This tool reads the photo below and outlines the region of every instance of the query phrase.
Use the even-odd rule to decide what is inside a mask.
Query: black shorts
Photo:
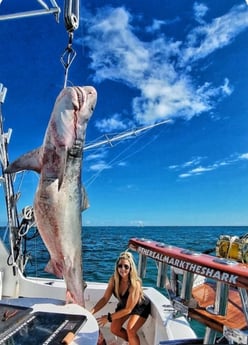
[[[146,319],[147,319],[149,315],[151,312],[151,303],[148,297],[144,296],[144,297],[140,303],[136,304],[136,305],[131,312],[130,315],[138,315]],[[116,311],[123,309],[124,309],[124,307],[120,302],[117,306]]]

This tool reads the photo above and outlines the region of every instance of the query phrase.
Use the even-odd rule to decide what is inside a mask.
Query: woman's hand
[[[98,325],[101,327],[105,325],[108,321],[108,319],[107,315],[102,315],[102,316],[97,318]]]

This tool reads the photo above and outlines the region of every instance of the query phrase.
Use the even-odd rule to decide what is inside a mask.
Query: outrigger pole
[[[55,0],[50,0],[52,7],[48,7],[48,5],[42,0],[37,0],[37,2],[44,8],[40,9],[22,12],[13,13],[2,15],[0,15],[0,20],[6,20],[23,18],[36,16],[50,14],[54,14],[57,22],[59,21],[59,16],[61,11]]]
[[[51,14],[55,15],[56,22],[59,22],[59,18],[61,11],[60,7],[58,5],[55,0],[50,0],[51,7],[49,7],[45,0],[35,0],[40,4],[42,8],[40,9],[32,10],[23,12],[11,13],[3,15],[0,15],[0,21],[30,17]],[[77,29],[79,25],[79,0],[64,0],[64,21],[67,32],[71,32]],[[1,0],[0,3],[1,5]]]
[[[18,259],[19,249],[17,245],[17,241],[19,225],[18,213],[17,212],[16,201],[18,197],[14,191],[13,182],[13,178],[12,174],[6,174],[5,171],[8,165],[8,145],[11,135],[11,130],[8,131],[8,133],[4,133],[3,124],[3,120],[2,113],[0,108],[0,163],[2,175],[0,178],[0,182],[3,186],[5,194],[8,220],[8,225],[10,232],[11,256],[12,257],[7,260],[11,260],[14,265]],[[0,107],[4,102],[7,93],[7,89],[0,82]],[[15,268],[17,266],[13,265],[13,274],[16,274]]]
[[[159,122],[152,125],[146,126],[138,129],[134,129],[130,131],[122,133],[119,134],[111,138],[108,138],[106,134],[105,138],[106,136],[106,139],[92,144],[86,144],[83,150],[85,151],[91,149],[96,148],[105,144],[109,144],[112,145],[112,142],[118,141],[126,138],[131,136],[135,136],[140,133],[142,132],[167,123],[167,124],[173,122],[170,120],[165,120],[160,122]]]
[[[20,196],[20,193],[15,193],[14,188],[14,182],[15,174],[7,174],[5,171],[9,163],[8,151],[8,147],[13,129],[9,129],[7,133],[4,132],[3,124],[2,105],[4,103],[7,92],[7,88],[0,82],[0,171],[1,169],[0,183],[3,187],[5,198],[6,208],[8,220],[8,227],[10,239],[10,254],[7,261],[7,264],[13,267],[13,275],[16,275],[18,267],[23,272],[27,261],[26,248],[22,246],[22,238],[26,235],[28,231],[34,224],[33,208],[30,206],[26,206],[22,211],[22,219],[20,223],[17,207],[17,202]]]

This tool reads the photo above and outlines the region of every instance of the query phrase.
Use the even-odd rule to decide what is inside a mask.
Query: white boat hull
[[[7,265],[6,260],[7,252],[2,242],[0,242],[0,271],[2,272],[0,284],[2,293],[2,298],[1,303],[32,308],[32,312],[42,311],[86,315],[87,321],[79,331],[71,344],[96,345],[99,331],[98,325],[95,318],[89,311],[92,306],[102,297],[106,287],[106,283],[88,282],[85,291],[85,297],[86,309],[74,304],[65,304],[65,296],[66,292],[65,281],[58,279],[36,278],[26,277],[16,268],[16,275],[13,275],[13,267]],[[158,345],[160,341],[190,338],[196,338],[195,334],[184,317],[174,318],[172,306],[167,298],[155,289],[151,287],[145,287],[144,291],[151,301],[151,314],[139,333],[141,341],[141,345]],[[108,345],[122,344],[121,340],[112,335],[109,328],[109,323],[101,329]],[[96,316],[114,311],[116,306],[117,300],[113,296],[108,303]]]

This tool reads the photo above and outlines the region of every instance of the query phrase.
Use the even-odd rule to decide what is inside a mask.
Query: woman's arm
[[[103,308],[107,303],[112,295],[113,291],[114,284],[113,282],[113,278],[112,276],[109,280],[108,285],[103,296],[95,305],[91,310],[91,313],[94,314]]]

